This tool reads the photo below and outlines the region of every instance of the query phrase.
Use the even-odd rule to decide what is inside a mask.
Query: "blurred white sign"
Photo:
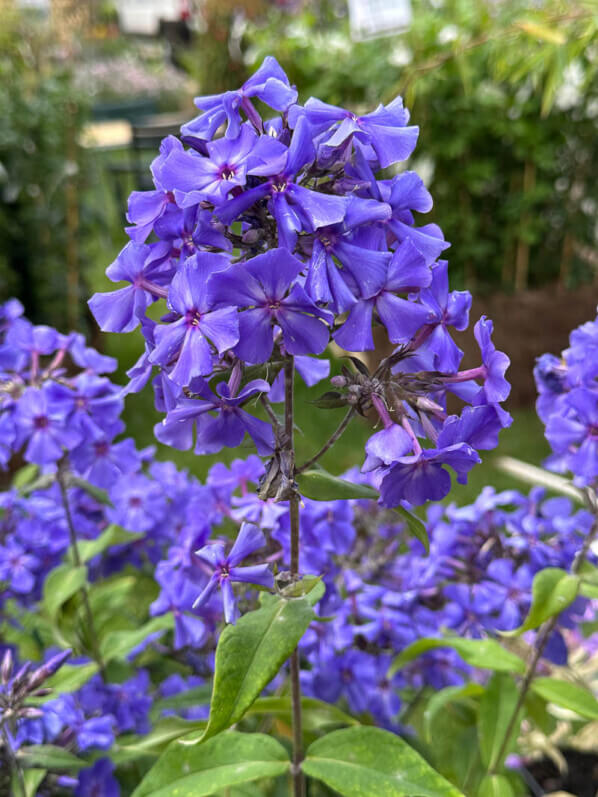
[[[399,33],[409,29],[412,17],[411,4],[410,0],[348,0],[351,32],[353,40],[360,41]]]

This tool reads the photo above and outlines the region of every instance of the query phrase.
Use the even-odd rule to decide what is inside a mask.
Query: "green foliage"
[[[333,103],[359,109],[403,94],[421,134],[412,167],[427,174],[436,209],[417,221],[438,221],[453,246],[448,252],[452,283],[509,289],[541,284],[559,278],[566,284],[593,277],[593,270],[587,248],[595,245],[593,176],[598,164],[595,108],[598,98],[596,43],[598,22],[591,0],[571,5],[563,0],[550,0],[533,9],[523,0],[492,5],[483,0],[447,0],[440,5],[429,0],[413,0],[413,23],[405,34],[355,44],[350,40],[344,4],[320,0],[297,14],[273,10],[259,24],[249,25],[245,38],[249,62],[259,63],[266,54],[274,54],[299,88],[303,99],[313,95]]]
[[[407,797],[411,795],[423,797],[459,797],[460,791],[439,775],[405,742],[395,735],[377,728],[361,726],[331,732],[308,747],[302,767],[306,775],[320,780],[346,797]]]
[[[199,746],[196,734],[174,741],[134,792],[134,797],[200,797],[212,794],[218,790],[259,779],[281,775],[288,771],[290,766],[288,754],[282,745],[273,738],[260,733],[244,734],[233,731],[225,731]]]
[[[581,686],[560,679],[548,677],[537,677],[531,684],[532,691],[545,700],[572,711],[581,717],[598,722],[598,702],[592,692]]]
[[[358,498],[377,498],[378,494],[375,490],[367,485],[356,484],[332,475],[321,469],[312,469],[297,475],[297,481],[301,495],[314,500],[323,501]]]
[[[77,142],[88,113],[88,99],[73,88],[72,74],[64,63],[47,57],[55,43],[48,42],[48,35],[30,19],[9,13],[5,10],[0,38],[0,282],[7,295],[16,295],[23,301],[32,320],[64,327],[66,318],[72,325],[77,320],[79,297],[75,295],[82,257],[78,251],[89,231],[85,209],[79,207],[77,197],[87,169],[87,156]],[[65,298],[70,289],[71,297],[68,307]]]
[[[216,652],[214,683],[208,726],[201,741],[205,741],[239,721],[294,650],[315,615],[308,597],[287,599],[283,597],[279,598],[264,594],[263,607],[242,616],[236,624],[227,626],[220,636]]]
[[[523,674],[525,670],[525,663],[521,658],[503,647],[500,643],[493,639],[468,639],[456,637],[446,637],[442,638],[421,638],[408,646],[395,658],[390,672],[394,672],[427,651],[438,648],[449,647],[457,651],[464,661],[473,666],[493,670],[499,672],[509,672]]]
[[[487,685],[480,701],[479,710],[478,734],[481,757],[483,763],[489,771],[493,771],[501,767],[505,756],[510,750],[510,746],[516,738],[519,725],[517,721],[511,726],[511,722],[519,697],[519,691],[516,683],[510,676],[504,673],[495,673]],[[508,741],[504,743],[508,731]]]

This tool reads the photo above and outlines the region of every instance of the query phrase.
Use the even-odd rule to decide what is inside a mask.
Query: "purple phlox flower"
[[[501,630],[511,630],[518,627],[522,622],[529,608],[533,575],[531,570],[525,563],[516,568],[515,563],[508,559],[494,559],[486,568],[486,579],[490,579],[492,583],[491,589],[496,600],[495,607],[496,614],[495,627]]]
[[[172,280],[168,293],[168,305],[178,318],[170,324],[158,326],[154,331],[156,347],[149,357],[150,362],[173,368],[169,372],[169,378],[179,386],[188,385],[193,377],[211,373],[214,361],[213,344],[219,355],[232,348],[240,338],[236,309],[230,306],[214,309],[218,300],[217,295],[212,289],[211,275],[228,266],[228,260],[224,256],[207,253],[198,253],[194,258],[188,259]]]
[[[261,500],[256,493],[249,493],[246,495],[240,496],[232,496],[231,500],[232,504],[231,512],[231,516],[235,521],[240,522],[244,521],[258,525],[260,528],[269,530],[275,528],[280,517],[286,513],[288,509],[284,504],[273,499]]]
[[[254,417],[241,407],[255,395],[268,392],[269,384],[264,380],[252,380],[239,391],[240,377],[239,369],[235,369],[228,383],[219,382],[214,393],[206,383],[196,391],[199,398],[191,399],[181,399],[175,408],[169,412],[163,422],[155,426],[155,433],[160,442],[185,450],[191,446],[193,437],[193,424],[197,426],[197,434],[195,451],[199,454],[216,453],[224,447],[237,447],[242,441],[246,433],[251,437],[260,455],[267,455],[272,453],[274,445],[274,435],[270,424]],[[217,412],[216,416],[210,415],[211,412]]]
[[[430,449],[422,450],[410,456],[401,457],[383,476],[380,484],[381,504],[388,507],[396,506],[404,499],[415,505],[423,504],[428,500],[439,500],[449,493],[451,485],[451,479],[444,466],[449,466],[456,472],[459,483],[465,483],[470,469],[481,461],[477,453],[468,444],[460,443],[440,449]]]
[[[248,484],[257,484],[264,472],[264,466],[262,461],[255,455],[251,455],[246,459],[234,459],[228,468],[222,463],[217,463],[210,468],[206,482],[208,486],[221,487],[223,486],[228,487],[232,490],[240,489],[243,496],[249,492]]]
[[[31,358],[50,354],[60,347],[66,345],[68,339],[49,326],[41,325],[34,325],[24,318],[18,318],[8,329],[5,339],[6,344],[28,353]]]
[[[125,230],[133,241],[140,244],[144,243],[157,222],[175,200],[173,194],[164,187],[161,177],[162,169],[168,157],[174,152],[179,152],[183,150],[181,142],[175,137],[171,135],[166,137],[160,144],[160,153],[154,160],[150,166],[156,190],[142,191],[134,191],[129,195],[127,219],[132,226],[125,228]]]
[[[300,185],[295,177],[316,157],[310,128],[305,119],[301,119],[294,131],[288,148],[272,137],[263,136],[252,154],[261,163],[248,170],[254,176],[268,177],[267,181],[242,193],[217,208],[216,214],[224,224],[229,224],[258,201],[269,197],[268,207],[277,224],[279,245],[293,252],[299,231],[312,232],[322,227],[343,222],[348,200],[344,197],[317,192]]]
[[[573,389],[566,397],[566,415],[555,414],[550,416],[546,425],[546,436],[555,453],[563,456],[566,467],[574,473],[574,482],[580,486],[592,484],[598,476],[598,392],[583,387]]]
[[[377,181],[367,158],[359,145],[356,149],[354,167],[348,167],[347,172],[353,176],[359,194],[365,193],[380,201],[386,202],[392,209],[392,214],[385,224],[389,244],[394,240],[400,242],[409,239],[424,256],[427,265],[431,265],[450,244],[445,240],[442,232],[438,225],[432,223],[419,227],[415,227],[412,211],[427,212],[431,209],[432,201],[419,176],[413,172],[405,172],[388,181]]]
[[[49,405],[62,412],[67,419],[67,423],[80,433],[82,439],[98,439],[104,436],[107,431],[112,429],[118,420],[124,405],[119,388],[111,383],[108,379],[84,372],[71,381],[69,386],[55,382],[49,383],[46,389]]]
[[[35,583],[35,571],[40,568],[41,562],[37,557],[27,553],[26,549],[13,540],[8,538],[5,545],[0,547],[0,582],[7,582],[12,591],[21,594],[27,594],[33,590]]]
[[[66,694],[46,704],[46,710],[54,715],[62,727],[61,737],[57,741],[75,740],[79,750],[84,751],[94,748],[105,750],[109,749],[114,742],[114,728],[115,722],[114,717],[110,715],[87,717],[74,695]]]
[[[68,350],[73,362],[79,367],[96,374],[111,373],[117,369],[118,363],[115,358],[100,353],[91,347],[86,346],[85,337],[79,333],[71,333],[69,337]]]
[[[174,646],[177,651],[183,648],[200,648],[206,639],[207,631],[204,620],[193,615],[193,603],[197,595],[197,585],[187,577],[184,573],[173,568],[170,562],[162,560],[157,567],[155,577],[161,587],[160,596],[150,605],[150,614],[154,616],[172,612],[175,624],[174,633]]]
[[[482,316],[474,327],[474,335],[480,347],[482,358],[481,374],[484,380],[483,397],[488,403],[498,403],[506,400],[510,392],[510,385],[504,377],[506,371],[510,364],[508,356],[502,352],[497,350],[491,338],[493,327],[492,321]]]
[[[421,289],[419,293],[419,300],[428,311],[426,326],[427,336],[417,350],[418,358],[429,363],[430,369],[447,372],[456,372],[464,353],[456,346],[449,333],[447,327],[452,326],[461,331],[467,328],[471,303],[471,294],[467,291],[448,291],[448,265],[446,261],[440,261],[432,267],[432,281],[429,287]]]
[[[362,472],[366,473],[398,461],[413,450],[413,439],[403,427],[395,423],[390,422],[384,428],[370,437],[365,446],[366,459],[362,468]]]
[[[52,464],[61,458],[65,449],[70,450],[81,441],[81,432],[67,422],[67,413],[63,406],[52,404],[45,390],[29,387],[24,390],[17,403],[15,419],[16,420],[19,448],[26,440],[25,460],[40,465]]]
[[[330,372],[330,361],[327,359],[314,357],[306,355],[296,355],[294,358],[295,369],[309,388],[329,377]],[[284,401],[284,372],[281,370],[273,381],[268,398],[271,403],[279,403]]]
[[[598,376],[598,319],[583,324],[571,332],[569,348],[563,351],[562,355],[567,364],[571,386],[595,386],[595,381]]]
[[[90,797],[93,795],[104,797],[120,797],[121,792],[119,784],[113,774],[114,766],[108,757],[97,760],[91,767],[79,771],[77,783],[74,793],[74,797]]]
[[[395,294],[412,292],[429,285],[432,278],[430,270],[418,250],[409,241],[405,241],[392,256],[383,282],[376,293],[370,297],[362,296],[360,301],[352,306],[346,321],[334,335],[336,343],[348,351],[360,351],[373,349],[372,321],[374,310],[387,330],[391,343],[403,343],[408,342],[424,324],[429,321],[429,312],[428,308],[409,299],[400,297]]]
[[[171,256],[187,258],[196,253],[201,246],[212,247],[225,251],[232,251],[232,243],[223,235],[224,227],[213,215],[210,211],[203,210],[197,205],[182,209],[174,205],[170,205],[155,225],[155,233],[161,240],[171,242],[172,247]]]
[[[327,147],[335,148],[341,146],[350,136],[364,144],[369,144],[375,151],[381,167],[385,168],[408,158],[415,147],[419,131],[418,126],[407,126],[409,119],[408,111],[403,107],[402,99],[398,97],[387,106],[379,105],[376,110],[363,116],[357,116],[353,113],[340,107],[330,105],[312,97],[305,104],[304,109],[300,113],[305,116],[316,131],[320,132],[331,127],[330,136],[323,141]]]
[[[437,444],[441,448],[458,443],[466,443],[476,449],[490,450],[498,446],[498,435],[501,430],[510,426],[513,418],[497,404],[488,404],[471,407],[465,407],[460,416],[449,416],[446,420],[438,437]]]
[[[204,199],[218,204],[222,202],[233,188],[245,186],[247,170],[251,165],[251,153],[259,136],[249,124],[243,124],[237,138],[221,138],[206,144],[207,157],[191,151],[174,150],[166,162],[162,171],[162,177],[167,188],[173,192],[178,206],[184,208],[196,205]]]
[[[110,491],[110,498],[114,506],[106,510],[110,521],[118,524],[133,532],[146,532],[153,528],[155,524],[159,522],[166,512],[166,501],[160,485],[152,481],[142,474],[131,474],[125,479],[121,479],[115,483]]]
[[[6,465],[12,457],[14,444],[17,438],[17,431],[15,426],[15,422],[12,411],[4,410],[0,412],[0,466]]]
[[[380,289],[384,281],[390,257],[388,252],[368,247],[369,238],[355,238],[354,230],[364,225],[373,225],[390,218],[391,207],[382,202],[349,196],[342,223],[321,227],[314,235],[305,288],[314,302],[330,304],[336,312],[343,312],[356,302],[356,298],[347,283],[347,273],[357,286],[362,297],[370,297]],[[339,260],[343,268],[339,269],[332,256]]]
[[[226,138],[237,138],[241,129],[240,113],[241,109],[257,128],[261,128],[261,120],[251,102],[251,98],[255,97],[268,106],[278,111],[285,111],[297,100],[297,91],[290,85],[287,77],[275,58],[267,56],[262,64],[252,77],[248,79],[240,89],[235,91],[228,91],[218,95],[201,96],[195,99],[195,104],[204,113],[182,127],[181,132],[184,137],[210,140],[225,121],[228,125],[225,133]]]
[[[113,443],[108,435],[94,440],[87,440],[71,452],[71,462],[84,478],[102,488],[110,488],[114,482],[124,474],[133,473],[139,470],[141,463],[134,441],[130,438]]]
[[[239,319],[239,341],[234,350],[238,357],[250,364],[265,362],[271,357],[273,346],[272,324],[276,324],[282,329],[282,338],[286,351],[291,354],[319,354],[325,349],[329,339],[329,330],[326,324],[332,323],[333,315],[317,307],[296,280],[303,267],[302,263],[285,249],[280,248],[269,251],[214,278],[219,294],[243,310]]]
[[[234,623],[238,616],[238,611],[232,588],[231,582],[239,582],[257,585],[272,589],[275,583],[268,563],[242,567],[238,566],[241,561],[254,552],[265,545],[265,538],[262,532],[252,524],[244,523],[230,552],[226,556],[224,543],[216,543],[205,546],[197,552],[197,556],[214,570],[207,585],[194,603],[194,607],[201,607],[206,603],[217,587],[221,588],[224,608],[225,623]]]
[[[539,394],[536,404],[536,411],[541,420],[546,424],[550,415],[559,411],[558,409],[563,403],[563,398],[569,389],[568,378],[568,364],[562,359],[550,354],[542,354],[536,361],[534,372],[535,383]]]
[[[105,293],[96,293],[88,302],[91,311],[102,330],[114,332],[129,332],[137,327],[146,310],[156,299],[167,295],[166,287],[172,275],[165,261],[170,251],[169,245],[162,242],[148,245],[130,242],[126,245],[106,271],[107,276],[114,282],[124,281],[129,282],[129,286]]]

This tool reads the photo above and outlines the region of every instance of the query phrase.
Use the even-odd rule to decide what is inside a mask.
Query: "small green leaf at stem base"
[[[308,747],[302,769],[306,775],[317,779],[346,797],[407,797],[415,795],[419,797],[463,797],[460,791],[432,768],[418,753],[399,737],[387,731],[369,726],[360,726],[334,731],[319,739]]]
[[[183,738],[171,743],[134,792],[132,797],[203,797],[227,788],[259,779],[283,775],[290,770],[290,762],[287,752],[281,744],[271,737],[259,733],[243,734],[236,731],[226,731],[199,745],[196,734]]]
[[[62,747],[51,745],[31,745],[33,746],[22,747],[18,752],[17,756],[21,765],[26,768],[41,768],[50,770],[75,772],[88,766],[88,763],[79,758]]]

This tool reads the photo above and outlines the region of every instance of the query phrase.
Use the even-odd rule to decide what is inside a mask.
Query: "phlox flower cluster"
[[[598,483],[598,318],[593,321],[586,322],[571,333],[569,347],[562,352],[560,357],[547,353],[538,359],[534,372],[539,395],[536,407],[539,416],[546,426],[545,435],[554,452],[546,463],[549,468],[561,473],[572,472],[576,486],[597,488]]]
[[[201,114],[181,128],[181,137],[167,137],[151,167],[155,190],[131,193],[128,210],[130,240],[106,272],[110,279],[127,285],[91,298],[90,307],[102,329],[118,333],[140,328],[147,348],[131,371],[129,390],[139,390],[152,376],[157,408],[166,415],[154,432],[163,443],[202,454],[237,446],[247,434],[261,456],[276,456],[282,443],[270,420],[245,409],[256,396],[273,403],[282,400],[279,370],[289,356],[309,386],[329,376],[329,362],[320,358],[332,341],[348,352],[374,349],[373,328],[382,327],[397,350],[374,375],[344,382],[336,400],[364,411],[375,408],[382,427],[367,444],[365,469],[374,473],[384,506],[396,506],[402,499],[416,505],[446,496],[451,484],[448,465],[462,482],[479,459],[478,450],[495,447],[499,430],[510,423],[510,417],[500,406],[510,391],[504,375],[509,359],[492,344],[492,322],[482,317],[473,328],[482,355],[479,367],[459,371],[462,355],[449,330],[468,327],[471,294],[449,290],[447,261],[437,259],[448,246],[437,224],[418,225],[414,214],[429,212],[433,201],[418,175],[402,167],[413,151],[419,134],[400,98],[363,116],[311,97],[304,105],[297,104],[297,92],[274,58],[269,57],[241,89],[195,99]],[[466,404],[460,415],[447,412],[447,394],[453,394]],[[269,364],[256,377],[255,366]]]

